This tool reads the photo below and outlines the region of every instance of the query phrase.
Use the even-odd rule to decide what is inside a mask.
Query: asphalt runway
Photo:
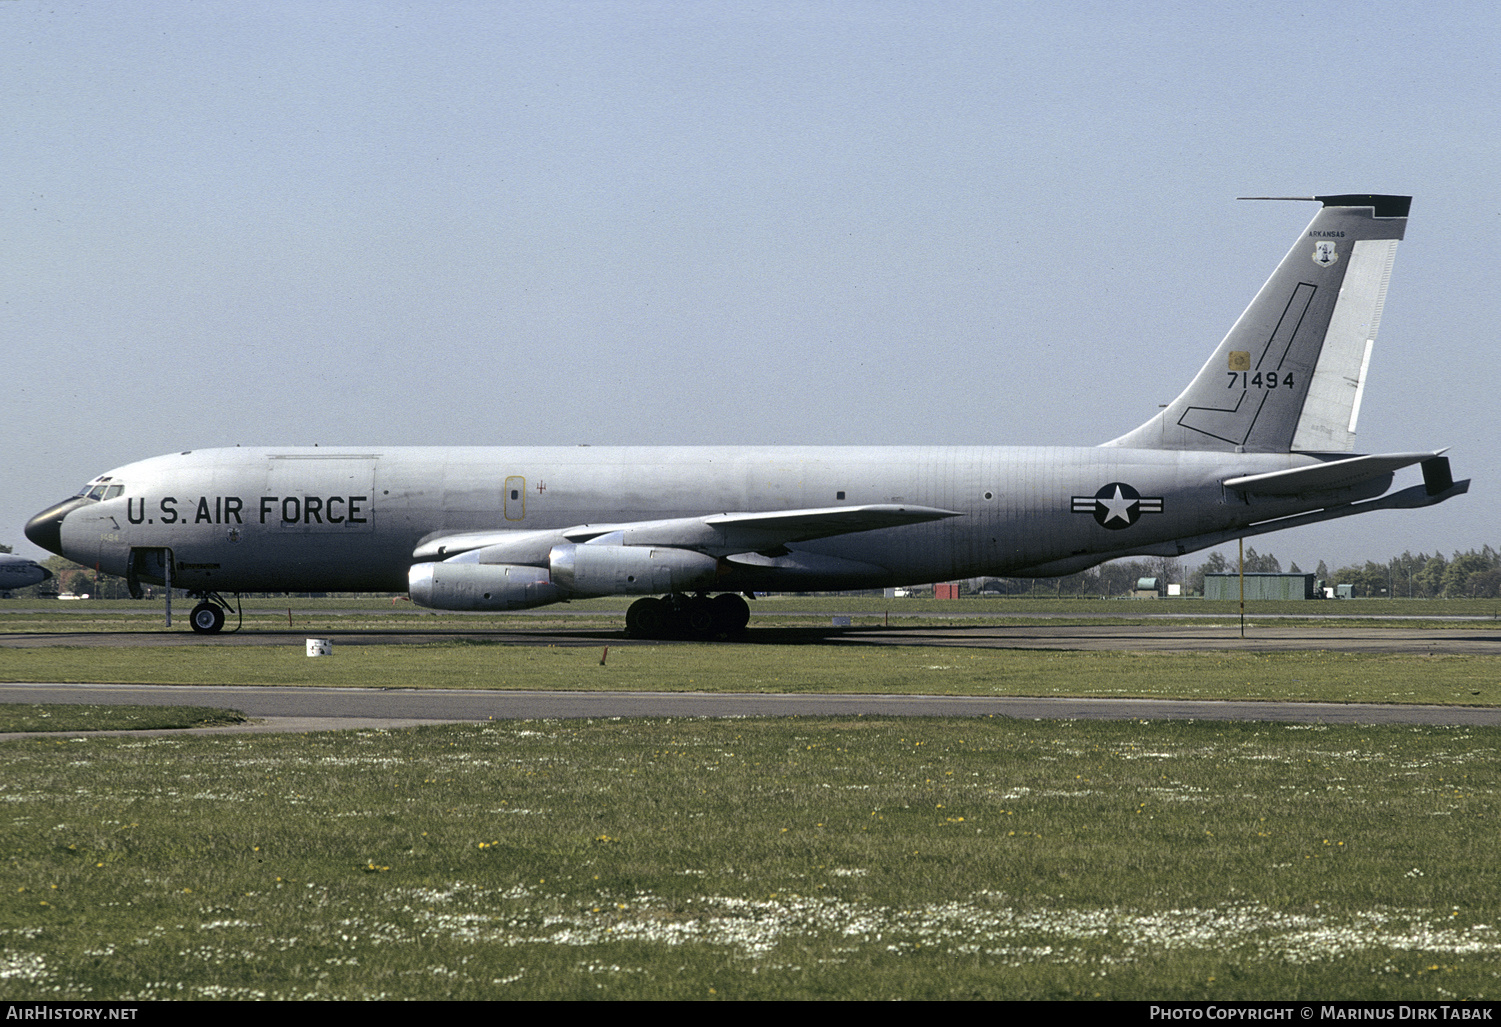
[[[1151,700],[928,696],[474,691],[198,686],[0,684],[0,702],[200,705],[239,709],[259,722],[248,726],[193,730],[198,733],[388,728],[494,719],[791,716],[999,716],[1023,718],[1250,720],[1298,723],[1501,725],[1501,709],[1477,707]],[[935,624],[889,628],[752,628],[743,640],[750,644],[848,646],[908,645],[913,646],[1157,652],[1216,651],[1276,652],[1314,650],[1370,654],[1501,655],[1501,632],[1463,628],[1308,627],[1252,624],[1243,640],[1235,623],[1109,626],[1064,624],[951,627]],[[423,644],[464,639],[522,646],[620,646],[675,644],[634,640],[612,630],[455,630],[318,632],[333,641],[335,656],[341,646]],[[166,630],[157,632],[92,632],[0,635],[3,647],[304,646],[309,631],[258,631],[207,637]]]
[[[1022,719],[1066,719],[1211,720],[1341,724],[1426,724],[1468,726],[1501,726],[1501,708],[1361,704],[946,696],[830,695],[742,693],[584,692],[374,689],[291,687],[18,684],[0,684],[0,702],[189,705],[237,709],[263,722],[250,726],[196,729],[185,732],[120,732],[132,734],[163,733],[217,734],[250,731],[304,731],[409,727],[430,724],[522,719],[584,719],[646,717],[707,718],[783,716],[1000,716]],[[0,739],[26,737],[9,733]]]

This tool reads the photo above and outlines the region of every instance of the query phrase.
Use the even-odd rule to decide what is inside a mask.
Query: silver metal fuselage
[[[175,586],[204,591],[406,591],[414,549],[429,539],[470,531],[563,529],[579,525],[868,504],[909,504],[958,512],[947,519],[793,543],[784,554],[794,566],[799,555],[852,561],[866,568],[821,574],[737,565],[727,569],[715,589],[786,587],[829,590],[910,584],[994,575],[1060,574],[1164,544],[1379,494],[1392,481],[1389,474],[1333,495],[1251,498],[1223,487],[1225,479],[1319,463],[1315,456],[1121,448],[1123,447],[663,447],[211,449],[151,458],[109,472],[124,491],[112,499],[82,503],[59,523],[62,553],[81,564],[125,576],[132,548],[170,548]],[[1149,502],[1102,524],[1092,501],[1110,483],[1126,483]]]

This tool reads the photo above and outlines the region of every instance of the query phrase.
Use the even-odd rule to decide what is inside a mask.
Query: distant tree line
[[[1332,572],[1321,559],[1313,573],[1330,588],[1338,584],[1351,584],[1355,596],[1370,598],[1501,598],[1501,553],[1486,544],[1480,551],[1457,552],[1448,560],[1441,554],[1405,553],[1382,564],[1373,561],[1341,567]],[[1236,573],[1237,561],[1215,552],[1190,570],[1180,559],[1160,558],[1113,561],[1074,575],[1042,579],[1004,578],[986,579],[983,588],[988,592],[1011,595],[1121,596],[1133,590],[1139,578],[1157,577],[1165,583],[1183,584],[1187,594],[1203,593],[1206,573]],[[1279,573],[1284,569],[1273,553],[1260,554],[1249,544],[1244,551],[1246,573]],[[1294,562],[1286,569],[1290,573],[1304,573]]]
[[[1501,598],[1501,554],[1487,544],[1478,551],[1472,549],[1446,559],[1443,555],[1405,552],[1382,565],[1368,560],[1364,565],[1342,567],[1330,575],[1331,583],[1354,584],[1356,595],[1367,597],[1430,598]]]

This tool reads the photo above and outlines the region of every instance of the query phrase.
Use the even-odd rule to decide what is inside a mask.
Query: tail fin
[[[1319,200],[1323,207],[1192,382],[1173,403],[1139,428],[1105,445],[1157,449],[1223,450],[1245,452],[1351,452],[1363,389],[1398,241],[1404,236],[1411,197],[1376,195],[1337,195],[1302,198]]]

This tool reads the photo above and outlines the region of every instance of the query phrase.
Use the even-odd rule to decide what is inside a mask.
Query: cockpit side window
[[[115,498],[122,494],[124,490],[123,484],[113,484],[108,486],[102,498],[106,500]]]
[[[102,484],[91,486],[85,494],[87,498],[98,500],[102,498],[107,486]]]

